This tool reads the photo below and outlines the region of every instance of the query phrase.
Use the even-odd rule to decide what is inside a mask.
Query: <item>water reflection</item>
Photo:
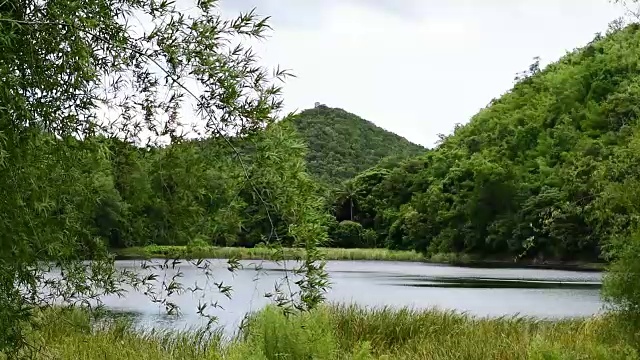
[[[528,289],[556,289],[560,288],[569,289],[598,289],[602,286],[600,282],[575,281],[543,280],[523,279],[504,279],[463,277],[455,278],[422,277],[408,276],[396,276],[392,277],[386,277],[390,280],[396,280],[399,282],[390,281],[388,285],[401,286],[426,287],[453,288],[510,288],[515,289],[519,288]]]

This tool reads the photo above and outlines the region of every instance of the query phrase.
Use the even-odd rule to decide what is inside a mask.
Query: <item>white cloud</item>
[[[270,39],[257,45],[255,49],[262,57],[265,65],[289,68],[298,76],[285,84],[285,100],[288,110],[309,108],[316,101],[343,108],[418,143],[432,146],[439,133],[449,133],[456,123],[464,123],[491,100],[510,88],[515,74],[527,68],[534,56],[541,56],[544,62],[554,61],[569,50],[586,44],[596,32],[605,30],[608,22],[622,14],[621,10],[603,0],[519,0],[513,1],[499,0],[479,1],[461,0],[439,1],[336,1],[244,0],[229,7],[223,2],[224,10],[235,11],[242,5],[245,10],[255,5],[260,13],[270,15],[275,30]]]

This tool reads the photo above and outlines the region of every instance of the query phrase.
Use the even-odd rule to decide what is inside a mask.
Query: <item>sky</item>
[[[288,79],[284,87],[285,111],[297,111],[312,107],[317,102],[344,109],[417,143],[431,147],[438,140],[438,134],[449,134],[457,123],[463,124],[488,103],[511,88],[516,74],[528,68],[534,57],[539,56],[543,65],[556,61],[568,51],[586,45],[597,32],[605,32],[610,21],[624,14],[624,9],[605,0],[308,0],[221,0],[221,11],[229,16],[255,8],[259,14],[271,16],[270,24],[273,28],[269,38],[252,45],[264,66],[290,69],[297,77]]]

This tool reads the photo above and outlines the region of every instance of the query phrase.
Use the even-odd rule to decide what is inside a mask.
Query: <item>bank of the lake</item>
[[[548,269],[592,271],[602,271],[607,264],[599,262],[546,260],[542,261],[538,260],[522,259],[515,262],[513,258],[505,257],[480,257],[467,254],[457,254],[453,253],[437,254],[429,256],[413,251],[394,250],[378,248],[371,249],[355,248],[351,249],[339,248],[320,248],[325,260],[357,260],[380,261],[403,261],[485,267],[524,267]],[[236,259],[243,260],[269,260],[278,259],[295,260],[303,258],[305,250],[300,248],[283,248],[257,247],[251,248],[202,246],[198,247],[149,245],[145,247],[134,247],[112,250],[117,259],[184,258]]]
[[[78,311],[47,311],[39,317],[42,327],[31,334],[30,338],[38,350],[35,358],[46,359],[218,359],[222,360],[329,359],[580,359],[638,359],[638,353],[626,338],[612,315],[560,321],[540,321],[524,318],[483,319],[455,313],[430,310],[418,311],[403,309],[368,309],[352,306],[327,306],[311,312],[285,317],[278,308],[267,308],[254,315],[242,333],[226,342],[216,335],[203,341],[202,332],[138,332],[127,321],[101,322],[102,326],[92,326],[88,314]]]

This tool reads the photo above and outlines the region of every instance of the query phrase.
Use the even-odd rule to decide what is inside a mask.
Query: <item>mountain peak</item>
[[[415,144],[400,136],[375,125],[371,122],[351,113],[339,108],[333,108],[317,102],[314,108],[303,110],[290,120],[309,148],[307,159],[309,172],[327,184],[334,185],[348,179],[365,170],[376,165],[382,160],[389,157],[400,158],[405,158],[420,154],[426,151],[422,146]]]

